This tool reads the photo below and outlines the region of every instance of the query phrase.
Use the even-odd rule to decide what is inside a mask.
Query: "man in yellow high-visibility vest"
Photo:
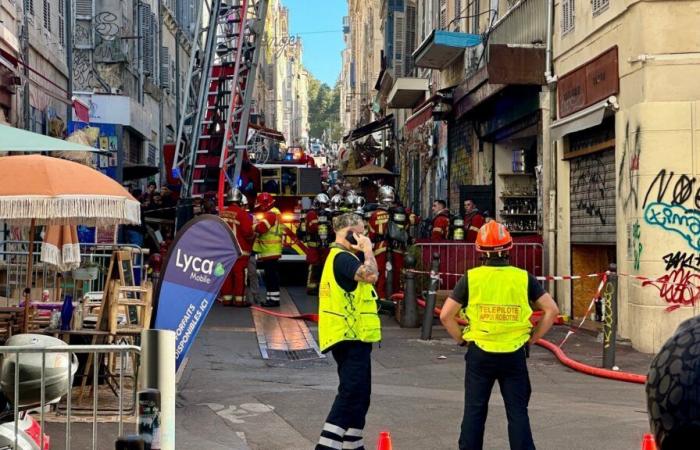
[[[482,450],[489,399],[494,383],[498,381],[508,417],[508,433],[511,450],[535,450],[530,424],[528,410],[531,388],[526,362],[530,345],[535,343],[550,329],[559,312],[556,303],[531,274],[508,264],[508,252],[513,246],[512,238],[506,227],[495,221],[490,221],[481,227],[476,238],[476,250],[486,254],[486,264],[470,270],[461,278],[443,307],[440,318],[450,335],[462,346],[469,346],[466,354],[465,395],[464,414],[459,441],[459,450]],[[461,309],[465,309],[468,323],[464,330],[460,329],[456,319]],[[534,328],[529,320],[533,310],[543,310],[542,318]]]
[[[319,288],[319,341],[322,352],[331,352],[338,366],[339,384],[338,393],[322,430],[316,449],[363,449],[363,431],[367,412],[370,404],[371,382],[371,359],[372,343],[381,341],[381,326],[377,311],[377,295],[373,286],[378,280],[378,271],[370,240],[364,234],[364,223],[362,217],[354,213],[344,213],[334,218],[333,223],[336,239],[325,262]],[[358,258],[357,253],[364,259]]]

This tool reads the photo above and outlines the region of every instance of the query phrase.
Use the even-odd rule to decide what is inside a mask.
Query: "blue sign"
[[[176,367],[180,366],[213,304],[228,274],[241,253],[240,249],[230,227],[217,216],[211,215],[202,215],[192,220],[178,233],[166,259],[165,269],[162,273],[155,297],[155,328],[176,331]]]

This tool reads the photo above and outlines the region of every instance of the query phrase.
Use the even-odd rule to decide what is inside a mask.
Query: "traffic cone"
[[[392,450],[392,445],[391,436],[389,432],[387,431],[382,431],[380,433],[377,445],[377,450]]]
[[[650,433],[645,433],[643,439],[641,446],[641,450],[655,450],[657,449],[653,435]]]

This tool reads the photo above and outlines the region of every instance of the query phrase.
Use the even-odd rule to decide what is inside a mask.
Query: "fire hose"
[[[541,338],[537,342],[538,345],[552,352],[557,359],[564,365],[579,372],[586,374],[614,380],[642,384],[646,383],[646,376],[642,375],[605,369],[592,366],[585,364],[568,357],[560,347],[545,339]],[[391,297],[397,301],[403,300],[403,293],[397,293]],[[425,308],[426,303],[422,298],[417,298],[417,303],[420,307]],[[434,307],[433,314],[439,317],[442,308]],[[468,323],[464,320],[457,317],[457,323],[464,326]]]

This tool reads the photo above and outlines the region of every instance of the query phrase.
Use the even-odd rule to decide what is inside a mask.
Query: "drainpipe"
[[[548,0],[547,17],[547,32],[546,55],[545,79],[547,84],[555,83],[557,79],[553,74],[552,65],[553,31],[554,0]]]

